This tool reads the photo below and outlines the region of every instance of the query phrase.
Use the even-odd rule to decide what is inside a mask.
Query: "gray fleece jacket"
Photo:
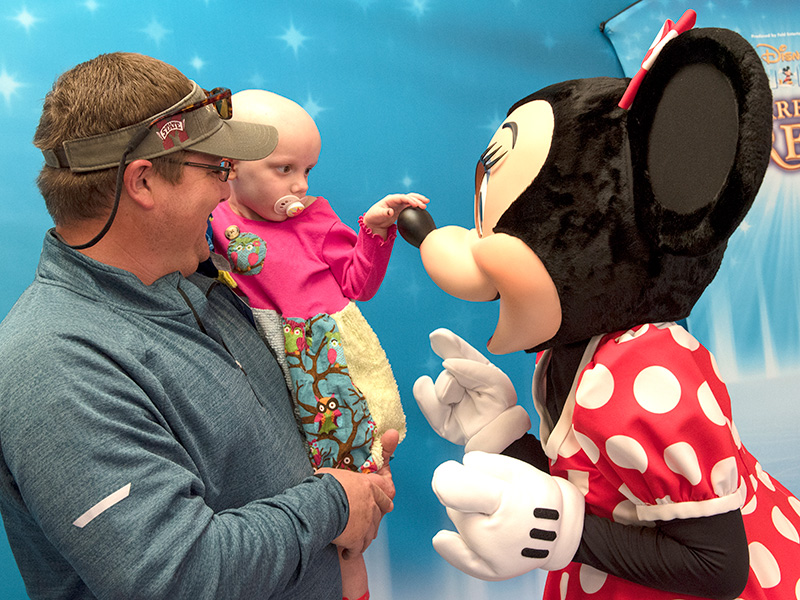
[[[346,494],[332,476],[313,477],[281,371],[231,291],[198,274],[187,279],[174,272],[145,287],[133,274],[96,262],[61,244],[50,232],[47,236],[35,279],[0,326],[0,509],[10,544],[31,598],[145,598],[149,599],[342,598],[336,548],[329,542],[343,530],[348,518]]]

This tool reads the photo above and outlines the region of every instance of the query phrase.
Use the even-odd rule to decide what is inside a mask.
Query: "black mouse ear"
[[[695,29],[682,34],[665,46],[641,85],[628,115],[628,127],[638,225],[656,247],[667,253],[685,255],[700,255],[710,252],[725,243],[744,217],[754,199],[765,173],[771,149],[772,115],[772,97],[768,81],[758,55],[749,43],[736,33],[723,29]]]

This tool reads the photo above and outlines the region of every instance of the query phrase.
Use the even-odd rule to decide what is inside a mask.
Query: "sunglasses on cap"
[[[231,98],[232,94],[230,89],[226,88],[218,87],[209,91],[203,90],[207,98],[200,101],[189,104],[171,113],[161,116],[150,122],[147,126],[148,129],[160,122],[173,118],[176,116],[190,112],[206,106],[213,105],[220,117],[225,120],[231,119],[233,115],[233,106]]]

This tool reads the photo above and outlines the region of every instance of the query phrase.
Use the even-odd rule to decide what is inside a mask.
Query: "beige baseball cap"
[[[60,148],[42,150],[47,165],[56,168],[68,168],[74,172],[89,172],[118,166],[122,156],[137,136],[144,135],[139,144],[129,151],[127,162],[139,159],[151,159],[181,150],[204,153],[214,156],[239,160],[258,160],[270,154],[277,145],[278,131],[271,126],[222,119],[213,104],[179,114],[180,109],[205,100],[208,94],[192,80],[192,91],[174,105],[145,121],[117,130],[85,138],[64,141]],[[143,127],[147,127],[147,135],[143,131]]]

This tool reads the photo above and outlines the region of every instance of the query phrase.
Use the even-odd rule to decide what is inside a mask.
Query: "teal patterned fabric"
[[[306,320],[283,318],[287,360],[292,383],[292,395],[309,447],[309,458],[314,468],[327,467],[343,468],[355,471],[368,472],[377,470],[371,453],[375,424],[370,415],[365,398],[350,377],[338,325],[330,315],[322,313]]]

